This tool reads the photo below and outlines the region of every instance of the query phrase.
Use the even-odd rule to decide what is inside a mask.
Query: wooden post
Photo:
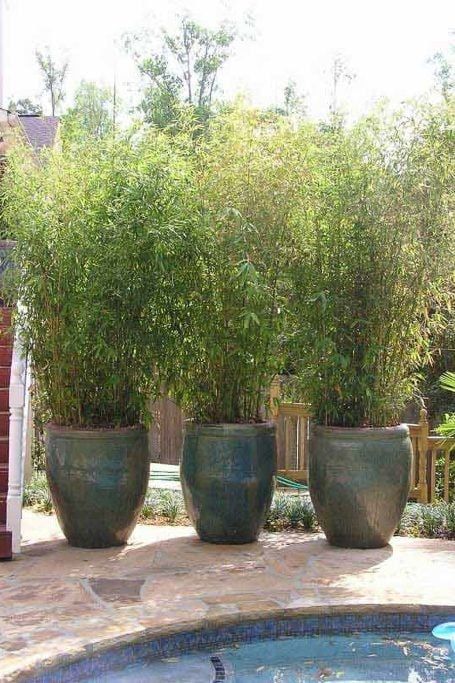
[[[298,440],[297,449],[297,469],[302,470],[306,469],[304,461],[305,455],[306,426],[305,418],[299,416],[297,419]]]
[[[279,415],[279,402],[281,394],[281,384],[280,380],[279,375],[275,375],[272,381],[270,388],[270,413],[273,420],[276,421]]]
[[[291,461],[291,455],[293,450],[292,446],[293,438],[293,420],[291,416],[286,416],[285,421],[285,466],[286,470],[296,469]]]
[[[436,451],[431,448],[429,459],[430,476],[429,487],[429,491],[427,499],[425,502],[434,503],[436,497],[435,493],[436,483]]]
[[[445,448],[444,453],[444,459],[445,457],[444,466],[444,499],[446,503],[449,503],[449,489],[450,467],[450,449]]]
[[[417,439],[419,454],[419,495],[418,502],[427,503],[430,497],[433,486],[428,491],[427,472],[427,458],[431,457],[429,451],[429,442],[428,438],[429,434],[429,428],[426,409],[422,408],[419,415],[419,422],[420,432]]]

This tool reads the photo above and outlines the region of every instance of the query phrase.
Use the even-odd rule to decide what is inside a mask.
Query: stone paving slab
[[[162,633],[254,618],[336,611],[347,608],[359,611],[373,610],[378,606],[404,611],[421,606],[455,607],[455,542],[395,537],[389,547],[377,550],[344,550],[330,547],[322,535],[284,532],[263,534],[258,543],[241,546],[219,546],[202,543],[190,527],[137,526],[129,545],[122,548],[88,550],[71,548],[64,539],[54,517],[25,511],[23,553],[13,561],[0,563],[0,681],[15,680],[17,673],[65,654],[74,657],[110,643],[125,642]]]

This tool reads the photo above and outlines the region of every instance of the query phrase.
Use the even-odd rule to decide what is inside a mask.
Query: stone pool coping
[[[330,547],[321,535],[289,532],[264,533],[257,543],[241,546],[216,546],[200,542],[190,527],[138,526],[128,546],[94,551],[71,548],[63,538],[54,516],[36,514],[25,510],[23,553],[15,561],[0,563],[0,681],[19,681],[44,666],[59,665],[114,648],[118,650],[133,643],[224,626],[234,628],[264,620],[293,619],[342,615],[412,614],[418,619],[431,614],[455,614],[455,542],[432,539],[393,538],[390,546],[376,550],[348,550]]]
[[[455,620],[455,608],[451,605],[437,605],[374,604],[369,605],[332,605],[323,609],[319,606],[302,609],[278,609],[273,612],[258,610],[254,613],[231,615],[222,619],[196,619],[178,625],[174,624],[165,627],[144,629],[141,633],[126,633],[118,637],[96,641],[69,653],[64,653],[37,661],[30,661],[27,665],[3,678],[4,683],[55,683],[60,680],[59,673],[61,669],[82,664],[88,659],[102,666],[103,655],[116,657],[129,648],[134,648],[124,658],[124,665],[134,662],[134,649],[146,646],[152,646],[151,658],[167,657],[198,649],[219,648],[223,645],[229,646],[237,642],[249,642],[260,639],[302,635],[340,633],[389,631],[415,632],[429,630],[438,623]],[[88,668],[86,675],[93,673]]]

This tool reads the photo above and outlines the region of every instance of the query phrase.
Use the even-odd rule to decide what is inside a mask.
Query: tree
[[[65,133],[71,137],[78,137],[100,139],[104,137],[113,130],[114,122],[114,97],[111,89],[99,86],[93,82],[82,80],[76,91],[74,97],[74,106],[67,111],[63,118]]]
[[[280,106],[273,108],[274,112],[283,116],[299,119],[303,118],[306,113],[305,95],[298,93],[297,86],[294,80],[290,79],[284,88],[283,93],[283,102]]]
[[[18,115],[23,115],[32,114],[41,116],[43,114],[41,105],[33,103],[29,98],[23,98],[15,101],[11,100],[8,105],[8,109],[12,112]]]
[[[355,74],[349,71],[348,67],[344,58],[340,55],[336,55],[333,60],[331,68],[331,78],[332,82],[331,95],[331,104],[330,109],[332,116],[336,117],[340,115],[339,108],[339,102],[338,100],[340,84],[344,81],[350,83],[355,78]]]
[[[126,48],[133,54],[140,72],[148,81],[140,107],[147,121],[162,127],[174,121],[182,103],[193,107],[200,119],[205,120],[210,114],[214,96],[218,88],[218,77],[221,69],[231,54],[231,47],[237,36],[237,31],[229,22],[223,22],[215,31],[202,27],[185,14],[181,20],[177,32],[173,34],[164,29],[160,33],[161,46],[160,50],[144,58],[138,46],[138,36],[131,36],[127,38]]]
[[[67,74],[68,66],[68,62],[63,62],[60,67],[52,57],[48,47],[46,53],[42,53],[37,49],[35,53],[37,61],[43,77],[45,91],[49,93],[51,101],[51,110],[52,116],[55,116],[56,109],[63,100],[65,96],[64,87],[64,82]]]
[[[453,62],[443,52],[437,52],[427,61],[433,65],[433,72],[442,96],[447,103],[455,86],[455,70]],[[455,45],[451,45],[451,52],[453,56],[455,53]]]

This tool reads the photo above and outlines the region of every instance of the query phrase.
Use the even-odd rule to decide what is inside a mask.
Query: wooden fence
[[[430,435],[426,409],[421,409],[419,423],[409,425],[410,433],[413,449],[410,500],[425,503],[434,501],[436,497],[436,472],[439,467],[443,484],[441,494],[446,502],[454,499],[454,482],[450,478],[450,469],[451,459],[455,457],[455,438],[447,439]],[[298,403],[279,402],[280,388],[279,381],[273,381],[271,389],[271,415],[277,426],[278,474],[287,478],[304,483],[308,483],[308,464],[311,445],[311,414],[308,404]],[[150,441],[152,461],[170,464],[179,464],[182,449],[183,431],[183,415],[177,405],[169,398],[164,398],[153,404],[154,423],[150,431]]]

